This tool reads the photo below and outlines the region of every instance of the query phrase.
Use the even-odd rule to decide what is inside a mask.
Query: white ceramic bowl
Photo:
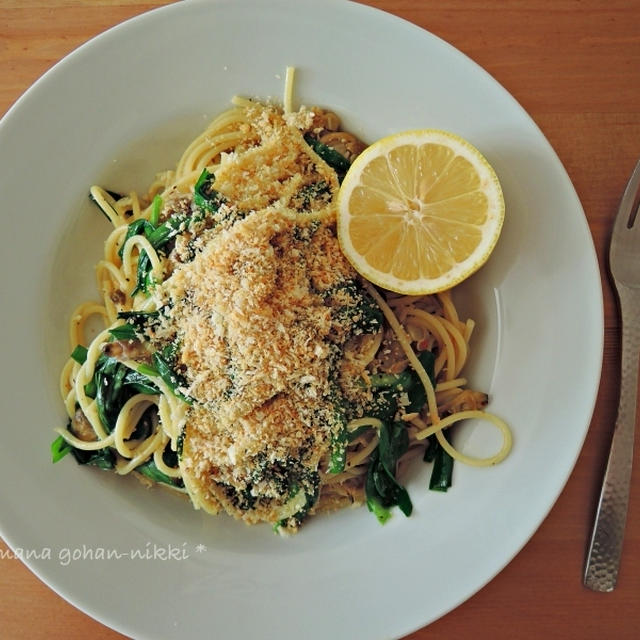
[[[136,638],[264,637],[321,639],[396,638],[428,623],[465,600],[494,576],[520,550],[548,513],[570,474],[588,428],[599,380],[603,327],[601,289],[595,253],[584,215],[571,183],[548,142],[520,106],[490,76],[455,49],[416,26],[364,6],[338,0],[179,2],[122,24],[77,50],[40,79],[15,105],[0,124],[0,187],[3,225],[2,442],[0,449],[0,532],[39,577],[75,605],[111,627]],[[98,182],[116,190],[143,189],[155,172],[173,166],[185,146],[234,95],[281,97],[286,65],[297,68],[296,103],[328,105],[342,115],[346,126],[368,141],[405,129],[435,127],[454,131],[478,146],[494,167],[503,185],[507,210],[502,238],[488,264],[457,291],[457,304],[479,322],[468,372],[474,386],[490,392],[491,410],[509,421],[514,433],[514,450],[505,462],[492,469],[456,467],[453,489],[445,494],[426,491],[428,467],[417,465],[408,484],[416,511],[408,520],[398,513],[383,527],[363,508],[315,518],[295,537],[283,540],[264,527],[249,528],[226,517],[212,518],[162,490],[146,490],[133,480],[74,465],[70,458],[53,467],[48,457],[53,428],[65,423],[57,388],[58,372],[68,353],[67,320],[74,305],[94,292],[93,272],[108,226],[86,198],[89,185]],[[486,425],[469,424],[459,431],[457,445],[478,453],[495,446],[494,435]]]

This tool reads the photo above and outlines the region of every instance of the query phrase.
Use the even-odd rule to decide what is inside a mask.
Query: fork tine
[[[640,287],[640,214],[638,210],[640,195],[640,159],[636,165],[627,184],[621,199],[612,230],[609,252],[609,270],[617,284],[623,282],[628,283],[634,281],[636,287]]]
[[[635,223],[638,217],[637,213],[639,204],[638,200],[640,193],[640,160],[638,160],[623,194],[616,217],[613,230],[614,236],[620,233],[623,233],[625,228],[630,228],[635,227],[640,228],[640,224],[636,225]]]

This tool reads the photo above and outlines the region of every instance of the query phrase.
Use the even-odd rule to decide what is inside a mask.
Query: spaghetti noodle
[[[452,459],[476,466],[496,464],[508,454],[512,437],[505,422],[484,411],[487,395],[466,388],[463,372],[474,322],[460,320],[449,292],[417,298],[383,292],[360,278],[340,252],[335,233],[335,198],[344,172],[364,146],[354,135],[341,130],[337,115],[321,108],[292,110],[292,74],[288,72],[284,108],[237,98],[185,151],[175,170],[159,174],[144,196],[115,194],[94,185],[90,195],[113,226],[95,274],[103,303],[82,303],[71,316],[70,337],[73,354],[61,372],[60,389],[70,421],[53,445],[54,461],[71,451],[79,462],[138,476],[188,495],[194,506],[215,514],[223,510],[248,523],[271,522],[279,531],[295,531],[308,514],[364,502],[382,522],[395,504],[408,516],[413,506],[401,480],[404,463],[422,455],[440,469],[433,488],[447,489]],[[496,455],[480,460],[457,452],[442,431],[465,418],[482,418],[497,426],[504,441]],[[106,326],[91,341],[85,336],[88,318],[99,315]]]

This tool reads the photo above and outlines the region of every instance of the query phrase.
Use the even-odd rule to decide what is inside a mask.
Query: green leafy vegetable
[[[412,370],[411,372],[414,382],[409,388],[409,404],[405,409],[407,413],[411,413],[419,411],[427,403],[426,392],[423,385],[416,372]],[[435,362],[435,355],[430,351],[426,350],[419,353],[417,357],[425,370],[433,386],[436,385],[434,368]]]
[[[131,298],[138,294],[137,293],[142,292],[146,293],[151,285],[153,284],[153,278],[151,273],[152,267],[151,261],[148,254],[143,249],[139,256],[137,265],[136,276],[136,286],[131,293]]]
[[[55,463],[64,458],[67,454],[71,452],[72,447],[60,434],[51,444],[51,450],[52,462]]]
[[[87,356],[88,352],[87,348],[81,345],[77,345],[74,349],[71,354],[71,358],[81,365],[85,363]]]
[[[136,340],[137,336],[136,332],[134,328],[131,324],[126,323],[120,326],[111,328],[109,332],[114,339],[123,341],[128,340]]]
[[[102,366],[96,370],[94,377],[96,385],[96,393],[95,397],[98,414],[103,425],[110,432],[114,429],[120,410],[124,403],[122,401],[123,381],[126,374],[127,368],[114,358],[107,357]]]
[[[335,437],[331,440],[331,448],[330,461],[328,469],[329,473],[339,473],[344,471],[346,462],[346,448],[349,441],[349,434],[345,425]]]
[[[177,450],[176,453],[179,460],[182,456],[184,445],[184,441],[186,433],[186,429],[187,428],[183,427],[179,435],[177,440],[176,447]]]
[[[319,476],[314,473],[311,480],[311,486],[307,492],[294,481],[291,487],[289,494],[290,499],[296,497],[300,492],[304,492],[304,502],[301,508],[288,518],[283,519],[275,523],[273,529],[276,533],[282,527],[286,526],[289,519],[292,519],[296,525],[300,525],[304,519],[308,516],[310,510],[317,501],[319,493]],[[309,487],[308,481],[305,486]]]
[[[332,194],[330,185],[324,180],[304,185],[297,193],[294,200],[295,209],[301,212],[308,212],[313,209],[312,205],[315,203],[326,204],[330,202]]]
[[[387,373],[374,374],[370,376],[370,386],[373,388],[391,388],[403,391],[407,391],[414,385],[415,379],[411,370],[408,368],[399,374]]]
[[[162,209],[163,203],[162,197],[159,195],[155,195],[152,203],[150,217],[150,224],[154,227],[158,225],[160,214]]]
[[[373,397],[365,409],[366,413],[383,421],[390,421],[398,410],[398,399],[401,393],[406,393],[409,400],[409,405],[404,407],[406,413],[418,412],[427,402],[426,395],[423,384],[415,371],[409,367],[399,374],[383,373],[369,375],[369,383]],[[435,356],[431,351],[424,351],[418,354],[418,358],[425,369],[431,381],[435,386],[435,376],[434,372]]]
[[[97,391],[97,388],[95,380],[95,375],[89,382],[85,384],[84,389],[85,394],[90,398],[95,399]]]
[[[154,325],[157,321],[160,315],[159,311],[129,311],[125,312],[120,312],[117,314],[117,318],[126,320],[127,324],[132,326],[137,334],[144,335],[145,329]]]
[[[129,224],[122,244],[118,253],[122,259],[126,244],[133,236],[142,235],[147,239],[154,249],[161,250],[174,236],[183,231],[188,223],[188,217],[183,214],[174,214],[161,224],[158,224],[160,211],[162,207],[162,200],[161,196],[156,196],[152,203],[151,220],[140,218]],[[153,285],[152,268],[152,263],[146,251],[141,250],[138,258],[136,278],[136,286],[130,295],[134,296],[140,292],[147,293],[149,287]]]
[[[221,205],[227,201],[225,197],[213,188],[216,177],[205,168],[200,175],[194,187],[194,204],[204,212],[216,213],[219,209]]]
[[[168,362],[159,352],[155,352],[152,356],[153,367],[142,363],[137,369],[138,373],[149,376],[160,377],[174,394],[188,404],[192,404],[193,400],[178,390],[180,386],[186,386],[185,382],[181,375],[174,371]]]
[[[177,478],[170,477],[158,469],[153,459],[151,459],[136,468],[135,471],[145,476],[154,482],[161,483],[173,486],[178,485]]]
[[[152,395],[156,395],[160,393],[160,390],[145,376],[134,370],[128,369],[124,379],[123,383],[138,393],[142,393]]]
[[[118,252],[119,257],[122,258],[123,256],[125,246],[129,239],[137,235],[142,235],[146,237],[154,229],[154,225],[145,219],[140,218],[134,221],[128,225],[124,240]]]
[[[433,467],[429,483],[429,490],[446,492],[448,488],[452,486],[452,477],[454,462],[453,458],[446,452],[434,434],[428,438],[429,444],[424,455],[425,462],[433,462]]]
[[[405,425],[400,422],[394,422],[390,424],[383,423],[379,435],[379,445],[373,453],[370,460],[365,485],[365,494],[368,508],[382,524],[390,517],[389,508],[397,505],[405,515],[409,516],[412,511],[412,504],[407,491],[396,479],[396,469],[398,460],[407,451],[409,443],[408,433]]]
[[[335,170],[339,178],[343,177],[346,173],[350,166],[350,161],[337,151],[331,147],[322,143],[312,136],[307,134],[303,137],[307,143],[320,158],[322,158],[331,168]]]
[[[140,365],[137,371],[132,370],[115,358],[102,354],[97,360],[92,379],[85,386],[85,392],[87,396],[95,399],[99,417],[105,429],[111,432],[115,426],[116,421],[122,407],[130,397],[136,393],[144,393],[155,395],[160,393],[159,389],[147,376],[159,374],[151,368],[151,373],[139,370],[146,365]]]
[[[349,433],[347,429],[348,418],[347,417],[347,410],[348,404],[338,384],[332,382],[331,387],[331,396],[333,407],[333,415],[334,423],[337,427],[334,426],[330,447],[330,460],[328,470],[331,473],[339,473],[343,471],[345,467],[347,454],[346,451],[349,440]]]
[[[71,452],[78,464],[94,466],[106,470],[112,470],[115,466],[115,454],[113,450],[109,448],[105,448],[95,451],[88,451],[72,448]]]
[[[147,233],[147,238],[154,249],[158,250],[165,246],[167,242],[179,233],[185,230],[188,220],[187,216],[182,214],[175,214],[166,221]]]
[[[50,449],[51,449],[52,463],[58,462],[70,452],[78,464],[96,466],[102,469],[112,469],[115,465],[115,453],[109,448],[105,448],[93,451],[78,449],[67,443],[63,436],[59,435],[51,444]],[[66,428],[69,429],[70,420]]]
[[[383,325],[383,314],[375,301],[355,279],[334,287],[325,293],[325,303],[332,308],[332,314],[337,322],[351,325],[354,333],[377,333]]]

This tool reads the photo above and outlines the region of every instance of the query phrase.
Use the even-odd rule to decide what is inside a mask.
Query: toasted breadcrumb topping
[[[307,145],[299,128],[312,122],[312,113],[286,119],[273,108],[262,108],[250,119],[258,144],[228,155],[216,173],[214,187],[225,199],[218,224],[177,243],[168,278],[157,289],[158,304],[165,309],[163,325],[154,338],[170,338],[179,344],[177,366],[186,381],[183,392],[195,400],[187,414],[181,465],[185,481],[201,506],[212,513],[222,509],[247,522],[269,521],[295,529],[301,519],[293,517],[312,507],[318,496],[319,472],[345,423],[336,407],[336,393],[366,397],[366,387],[351,384],[350,390],[341,389],[361,373],[356,358],[345,358],[345,345],[356,347],[358,314],[343,311],[355,302],[346,285],[356,281],[357,275],[342,253],[336,237],[334,200],[339,186],[335,172]]]

